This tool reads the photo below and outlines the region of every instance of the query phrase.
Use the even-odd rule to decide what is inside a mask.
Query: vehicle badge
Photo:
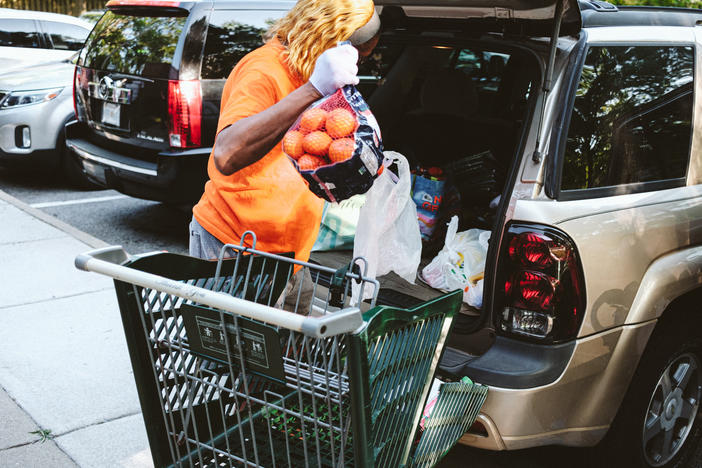
[[[108,76],[103,76],[100,80],[98,88],[98,97],[103,99],[107,99],[111,96],[111,92],[114,88],[114,81]]]

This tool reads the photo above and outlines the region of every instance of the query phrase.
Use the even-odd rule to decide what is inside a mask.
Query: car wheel
[[[89,180],[83,171],[80,163],[75,157],[71,155],[66,146],[65,141],[65,135],[64,131],[61,131],[57,144],[57,151],[59,152],[61,164],[61,169],[66,180],[74,187],[85,190],[92,190],[101,189],[103,188]],[[68,120],[66,123],[70,122],[72,120]]]
[[[702,429],[697,417],[702,396],[702,339],[685,335],[683,327],[673,327],[667,323],[656,329],[641,360],[619,412],[602,446],[607,461],[617,460],[622,466],[679,468],[688,466],[702,437]]]

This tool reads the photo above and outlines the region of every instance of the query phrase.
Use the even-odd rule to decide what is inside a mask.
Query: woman
[[[216,140],[208,164],[209,178],[203,196],[193,210],[193,219],[190,226],[190,254],[202,258],[216,258],[224,243],[239,243],[244,232],[250,229],[256,233],[258,249],[273,252],[294,252],[297,260],[307,261],[316,237],[322,214],[323,201],[310,192],[305,182],[282,151],[280,142],[285,132],[311,103],[341,87],[358,83],[356,62],[360,53],[368,56],[377,42],[380,23],[372,0],[300,0],[287,15],[275,24],[267,34],[267,43],[244,57],[233,70],[224,87]],[[336,45],[346,40],[356,45]]]

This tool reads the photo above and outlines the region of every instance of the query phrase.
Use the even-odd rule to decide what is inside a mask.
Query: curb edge
[[[0,189],[0,200],[5,201],[30,215],[62,231],[68,235],[84,243],[93,248],[100,248],[108,246],[109,244],[54,217],[36,208],[34,208]]]

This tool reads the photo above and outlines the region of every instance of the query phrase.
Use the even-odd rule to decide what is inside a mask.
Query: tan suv
[[[363,77],[361,85],[381,125],[386,148],[402,152],[414,163],[447,167],[460,193],[461,229],[476,227],[491,228],[482,311],[467,310],[455,325],[440,367],[445,374],[470,377],[491,387],[478,422],[461,442],[490,450],[511,450],[551,444],[603,447],[624,466],[684,466],[702,433],[695,421],[702,392],[702,315],[696,309],[702,298],[702,133],[700,85],[702,30],[702,11],[655,8],[616,7],[607,3],[546,0],[538,2],[471,0],[435,2],[379,0],[384,32],[375,57],[377,74]],[[403,295],[386,284],[380,301],[402,303]],[[399,292],[419,298],[419,286]],[[499,207],[489,208],[496,195],[501,195]]]

